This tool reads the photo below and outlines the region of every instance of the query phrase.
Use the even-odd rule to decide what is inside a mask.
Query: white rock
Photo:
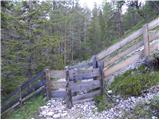
[[[152,116],[152,119],[156,119],[157,117],[156,116]]]
[[[46,115],[48,113],[46,111],[42,111],[41,114],[42,115]]]
[[[60,118],[60,114],[56,114],[52,116],[54,117],[52,118]]]
[[[49,113],[48,111],[46,115],[48,116],[52,116],[54,113],[50,111]]]
[[[108,92],[107,90],[108,94],[112,94],[112,90],[108,90]]]
[[[62,113],[61,116],[63,117],[67,115],[66,111],[65,113]]]

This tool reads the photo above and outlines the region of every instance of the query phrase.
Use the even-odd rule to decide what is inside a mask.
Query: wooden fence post
[[[47,99],[49,100],[51,97],[51,88],[50,75],[49,69],[45,69],[45,73],[46,87]]]
[[[103,68],[104,70],[104,62],[99,62],[99,66],[98,64],[99,68],[100,78],[100,85],[101,95],[103,95],[104,91],[103,87],[104,89],[103,85],[104,75]]]
[[[93,55],[91,59],[92,59],[92,63],[93,69],[98,67],[97,59],[95,55]],[[97,78],[98,77],[94,77],[93,80],[96,80]]]
[[[149,43],[149,37],[148,28],[148,24],[145,24],[143,27],[143,32],[144,46],[144,53],[145,57],[149,56],[150,52]]]
[[[66,80],[67,82],[66,87],[67,97],[66,95],[67,99],[66,97],[67,108],[69,108],[69,109],[73,106],[72,101],[72,96],[70,84],[69,75],[69,71],[68,67],[65,68],[66,72]]]
[[[93,57],[92,55],[91,61],[92,59],[92,64],[93,68],[97,68],[97,60],[95,54]]]

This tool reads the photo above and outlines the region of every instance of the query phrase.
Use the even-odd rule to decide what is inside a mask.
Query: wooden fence
[[[66,90],[67,94],[66,99],[67,107],[70,108],[74,105],[73,104],[81,102],[88,100],[93,99],[93,97],[100,94],[100,93],[103,94],[103,63],[98,62],[97,63],[96,58],[94,55],[93,59],[91,59],[92,62],[86,64],[82,64],[78,66],[74,66],[66,67],[66,82],[67,82],[66,86]]]
[[[97,76],[98,74],[98,70],[99,69],[100,70],[99,75],[103,75],[103,73],[106,81],[109,77],[113,75],[117,72],[123,70],[128,66],[136,63],[137,62],[144,61],[148,56],[152,55],[155,51],[155,50],[159,50],[158,41],[159,43],[159,19],[156,19],[145,25],[144,26],[127,37],[119,42],[113,45],[107,49],[101,52],[95,56],[92,57],[91,60],[72,66],[68,67],[66,70],[66,79],[67,83],[66,87],[67,95],[67,107],[70,108],[74,105],[72,104],[88,100],[83,98],[92,98],[96,95],[98,95],[100,91],[93,92],[81,95],[76,95],[78,94],[74,92],[78,92],[84,89],[90,89],[88,90],[95,89],[96,87],[100,87],[102,92],[103,90],[103,80],[100,81],[94,80],[91,82],[81,83],[77,84],[77,80],[79,80],[93,77],[93,78]],[[105,69],[101,70],[99,68],[96,69],[95,69],[97,65],[96,62],[91,62],[96,60],[95,59],[100,62],[104,63],[104,68]],[[93,66],[93,68],[91,71],[87,70],[87,67],[91,67],[89,66]],[[85,67],[85,68],[82,73],[79,69],[83,67]]]
[[[151,55],[154,51],[158,49],[159,50],[158,44],[159,38],[159,20],[158,18],[145,25],[144,26],[127,37],[119,42],[115,44],[103,51],[96,55],[98,60],[103,61],[104,63],[104,74],[105,78],[109,78],[108,77],[113,75],[115,72],[123,70],[124,68],[141,60]]]
[[[6,99],[2,101],[1,107],[1,111],[2,115],[11,109],[15,108],[16,107],[21,104],[28,99],[33,96],[44,92],[48,99],[51,97],[48,85],[49,83],[48,70],[44,70],[46,71],[42,71],[37,74],[33,78],[29,80],[24,82],[23,84],[16,88],[16,90],[11,93]]]

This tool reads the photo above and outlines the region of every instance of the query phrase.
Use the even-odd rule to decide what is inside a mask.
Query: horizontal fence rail
[[[130,35],[126,38],[115,44],[103,51],[98,54],[97,55],[98,60],[101,59],[102,59],[107,56],[111,54],[113,52],[117,50],[125,45],[130,42],[133,41],[140,36],[144,34],[143,33],[144,29],[142,28],[140,28],[140,29]],[[159,26],[159,19],[156,19],[154,20],[149,23],[148,24],[148,30],[151,30]],[[156,37],[158,37],[158,32],[156,32]]]
[[[96,55],[97,59],[101,61],[104,61],[104,72],[105,78],[106,78],[112,75],[116,72],[120,70],[145,58],[153,53],[154,53],[154,51],[158,49],[159,51],[158,45],[159,37],[159,18],[158,18],[145,25],[144,26],[127,37],[119,42],[111,46],[107,49],[103,51]],[[157,40],[158,40],[157,42],[153,42]]]
[[[44,71],[42,71],[36,74],[37,75],[33,77],[33,78],[29,80],[24,82],[23,84],[16,88],[16,90],[11,93],[6,99],[2,101],[1,113],[3,114],[19,105],[20,105],[25,101],[31,97],[46,91],[46,92],[47,93],[47,80],[48,82],[46,75],[46,70]],[[46,94],[47,96],[48,98],[48,95]]]

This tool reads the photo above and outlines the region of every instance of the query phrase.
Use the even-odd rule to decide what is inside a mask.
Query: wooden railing
[[[74,92],[78,92],[83,89],[89,89],[89,90],[97,88],[95,87],[100,87],[102,92],[103,86],[103,80],[99,81],[95,81],[83,83],[77,84],[77,80],[81,80],[91,78],[98,76],[98,72],[97,69],[92,69],[91,71],[87,70],[87,67],[94,66],[91,68],[96,68],[98,62],[101,63],[100,62],[104,63],[104,68],[99,75],[103,75],[103,73],[106,81],[108,77],[112,76],[115,72],[123,70],[126,67],[140,61],[144,61],[144,60],[158,49],[159,50],[158,42],[159,40],[159,19],[156,19],[145,25],[144,26],[127,37],[119,42],[113,45],[107,49],[94,56],[89,60],[73,66],[68,67],[66,70],[66,79],[67,83],[65,83],[66,85],[67,97],[67,104],[68,108],[72,107],[74,103],[80,102],[86,99],[87,98],[93,98],[96,94],[97,96],[98,92],[89,93],[82,95],[73,94]],[[84,68],[82,74],[79,69],[82,69],[80,68]],[[99,61],[97,62],[93,62],[95,61]]]
[[[38,94],[42,93],[45,94],[48,99],[50,99],[50,91],[48,89],[48,81],[49,83],[48,74],[48,70],[44,70],[46,71],[42,71],[37,74],[33,78],[29,80],[24,82],[23,84],[16,88],[16,90],[11,93],[6,99],[2,101],[1,108],[1,113],[3,114],[19,105],[20,105],[25,101],[31,97]]]
[[[76,103],[83,102],[87,100],[90,100],[94,98],[92,97],[99,95],[99,94],[103,94],[103,62],[101,63],[97,61],[95,56],[94,56],[90,59],[92,60],[88,63],[82,64],[78,66],[72,66],[66,67],[66,94],[67,92],[66,101],[67,107],[70,108]],[[80,93],[84,92],[83,93],[83,94]]]
[[[112,75],[116,72],[123,69],[128,66],[135,63],[136,62],[143,59],[150,55],[155,51],[153,50],[159,49],[158,45],[159,33],[159,20],[158,18],[145,25],[144,26],[127,37],[119,42],[115,44],[103,51],[96,55],[98,60],[103,61],[104,61],[104,72],[105,78],[106,78]]]

